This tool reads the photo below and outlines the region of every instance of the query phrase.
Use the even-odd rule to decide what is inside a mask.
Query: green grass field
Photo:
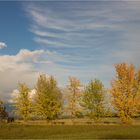
[[[15,123],[11,124],[0,124],[0,139],[76,139],[74,140],[79,139],[140,139],[140,125],[121,125],[117,124],[111,125],[69,125],[36,125],[18,124]]]

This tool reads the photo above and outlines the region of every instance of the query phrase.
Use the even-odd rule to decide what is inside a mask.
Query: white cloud
[[[14,103],[16,98],[18,98],[19,94],[19,90],[18,89],[14,89],[11,94],[10,96],[11,96],[9,100],[7,101],[10,103]],[[33,88],[29,93],[29,99],[33,100],[35,96],[36,92],[35,88],[34,90]]]
[[[19,92],[17,89],[14,89],[10,96],[11,96],[9,100],[8,98],[8,102],[10,103],[14,103],[16,98],[18,98]]]
[[[34,98],[36,93],[36,89],[32,89],[29,93],[29,97],[32,101]]]
[[[7,47],[6,43],[2,42],[0,42],[0,49],[2,49]]]
[[[32,63],[37,61],[44,53],[45,55],[45,51],[44,50],[40,50],[30,51],[25,49],[21,49],[23,50],[20,50],[18,54],[14,55],[1,55],[0,58],[0,71],[4,71],[9,69],[18,71],[21,70],[19,71],[24,71],[28,70],[32,68]]]
[[[45,51],[44,50],[40,50],[30,51],[25,49],[21,49],[16,55],[1,55],[0,58],[0,95],[5,99],[9,99],[10,97],[11,92],[12,94],[13,89],[16,89],[19,82],[24,82],[28,84],[29,86],[33,87],[41,70],[37,69],[36,63],[40,63],[39,62],[41,58],[45,53]]]
[[[61,62],[65,62],[68,60],[65,58],[70,57],[65,55],[64,56],[61,54],[53,51],[43,50],[37,50],[31,51],[26,49],[22,49],[15,55],[0,55],[0,96],[5,100],[9,100],[11,97],[11,93],[13,97],[14,96],[17,94],[17,90],[13,90],[16,89],[17,89],[18,85],[19,82],[23,83],[25,82],[31,88],[33,88],[34,87],[38,77],[40,73],[45,73],[48,75],[54,75],[58,80],[61,85],[65,83],[67,78],[67,77],[71,75],[71,73],[67,67],[57,64],[57,63]],[[33,91],[35,90],[31,91],[31,96],[33,95],[35,91]]]

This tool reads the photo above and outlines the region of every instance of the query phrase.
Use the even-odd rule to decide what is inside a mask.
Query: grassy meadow
[[[30,121],[25,123],[20,121],[15,121],[17,122],[6,124],[8,123],[0,123],[0,139],[76,139],[125,139],[140,139],[140,120],[135,120],[134,124],[128,125],[124,125],[119,123],[115,123],[119,120],[117,119],[112,119],[107,122],[107,120],[105,120],[103,124],[103,122],[98,123],[90,122],[86,120],[73,120],[73,122],[70,121],[72,120],[61,120],[49,123],[45,121]]]

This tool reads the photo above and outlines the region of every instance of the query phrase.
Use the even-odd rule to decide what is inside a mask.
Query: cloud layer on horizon
[[[17,88],[19,82],[24,82],[28,84],[29,86],[33,87],[34,84],[39,74],[40,73],[36,70],[35,65],[35,64],[45,52],[42,50],[28,51],[30,50],[22,49],[24,50],[20,50],[16,55],[1,55],[0,58],[0,92],[1,98],[2,98],[6,100],[10,98],[10,94],[11,94],[13,90]]]

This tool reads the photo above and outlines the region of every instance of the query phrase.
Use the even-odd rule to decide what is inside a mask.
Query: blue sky
[[[96,78],[102,80],[105,86],[109,88],[110,81],[114,76],[115,73],[114,68],[114,64],[123,62],[134,63],[138,69],[140,65],[139,61],[140,57],[139,53],[140,49],[140,2],[135,2],[121,1],[117,2],[105,1],[94,1],[90,2],[82,1],[72,2],[68,1],[26,2],[5,2],[0,2],[0,78],[0,94],[6,99],[8,99],[13,90],[17,88],[17,82],[25,82],[33,88],[39,74],[43,72],[50,75],[54,75],[58,80],[60,86],[66,85],[69,76],[75,76],[80,79],[83,84],[88,83],[89,80]]]

